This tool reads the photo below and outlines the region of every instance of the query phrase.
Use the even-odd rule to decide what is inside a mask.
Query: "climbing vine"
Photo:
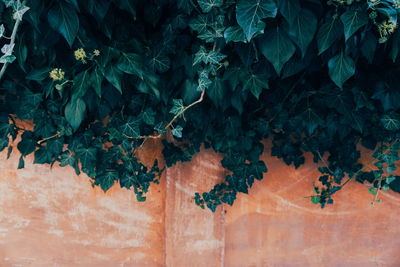
[[[33,1],[3,0],[0,4],[1,69],[0,80],[0,150],[8,149],[8,157],[13,151],[12,142],[21,134],[17,147],[21,155],[18,168],[23,168],[25,156],[34,153],[34,163],[74,167],[77,174],[84,172],[105,191],[118,182],[120,186],[133,190],[139,201],[143,201],[151,183],[158,183],[161,171],[156,160],[149,169],[136,158],[136,151],[147,139],[161,139],[164,147],[163,152],[167,168],[180,161],[189,161],[202,145],[224,155],[221,164],[229,172],[224,180],[210,191],[195,193],[195,204],[214,210],[222,203],[233,204],[239,193],[248,193],[249,188],[267,172],[267,165],[259,158],[264,151],[262,140],[268,138],[272,140],[271,154],[297,168],[305,162],[304,152],[312,152],[315,161],[324,163],[310,199],[323,207],[334,202],[332,196],[352,180],[370,183],[370,192],[375,196],[374,203],[379,202],[379,191],[400,191],[400,177],[395,174],[399,160],[400,116],[400,69],[398,64],[400,36],[397,26],[400,4],[399,0],[190,0],[86,0]],[[373,151],[373,161],[366,165],[360,164],[359,144]],[[34,126],[31,131],[18,126],[17,120],[31,120]]]

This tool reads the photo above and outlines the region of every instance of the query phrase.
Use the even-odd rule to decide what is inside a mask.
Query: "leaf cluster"
[[[16,145],[21,155],[19,167],[24,167],[24,157],[34,152],[34,163],[73,167],[77,173],[84,172],[106,192],[117,180],[122,187],[132,188],[140,201],[144,199],[151,182],[157,183],[161,171],[156,163],[149,169],[137,159],[135,152],[148,138],[160,138],[171,132],[174,142],[163,140],[166,165],[171,166],[180,161],[189,161],[202,145],[223,154],[222,166],[227,169],[227,176],[209,192],[194,195],[195,204],[214,210],[222,203],[232,204],[239,193],[248,193],[255,180],[261,180],[268,167],[259,159],[264,150],[262,139],[271,138],[273,146],[270,154],[297,168],[305,162],[304,152],[312,152],[315,162],[321,161],[325,153],[329,154],[325,168],[321,168],[320,186],[316,186],[311,200],[322,205],[332,203],[332,195],[344,186],[343,177],[372,183],[377,190],[390,188],[398,192],[399,176],[385,174],[394,171],[398,161],[396,145],[391,159],[377,157],[379,175],[365,171],[358,161],[360,156],[357,144],[380,152],[400,137],[400,69],[398,65],[400,34],[396,29],[400,5],[398,1],[238,0],[147,0],[86,0],[32,1],[4,0],[0,3],[0,38],[13,31],[16,22],[21,23],[13,45],[7,38],[0,39],[3,44],[1,64],[8,66],[0,85],[0,149],[12,150],[10,143],[21,132],[21,141]],[[33,130],[20,129],[14,118],[33,121]]]

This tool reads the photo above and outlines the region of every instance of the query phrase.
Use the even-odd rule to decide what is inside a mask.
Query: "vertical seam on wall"
[[[168,209],[167,204],[168,186],[168,174],[169,168],[167,168],[164,158],[165,157],[162,157],[164,161],[165,173],[165,186],[164,190],[165,190],[164,198],[163,202],[164,200],[164,266],[167,266],[167,244],[168,236],[167,238],[168,233],[167,228],[167,219]]]
[[[221,237],[222,245],[220,257],[221,267],[224,267],[225,249],[225,204],[222,205],[221,214],[221,222],[220,220],[221,228]]]
[[[220,220],[221,228],[221,234],[222,244],[221,253],[220,257],[221,267],[224,267],[225,251],[226,244],[225,241],[225,233],[226,235],[225,228],[226,222],[225,217],[226,215],[225,204],[222,204],[221,215],[221,222]],[[227,173],[226,169],[224,167],[224,177],[226,177]]]

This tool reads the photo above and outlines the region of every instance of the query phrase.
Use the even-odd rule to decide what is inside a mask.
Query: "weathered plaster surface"
[[[355,267],[376,266],[400,266],[400,241],[397,237],[400,233],[400,217],[398,213],[400,206],[400,198],[398,194],[392,193],[383,193],[380,197],[383,202],[372,206],[373,196],[367,192],[367,187],[358,183],[350,183],[334,197],[335,203],[324,209],[319,209],[304,197],[312,194],[312,186],[319,174],[316,170],[316,165],[310,163],[296,170],[285,165],[281,160],[264,155],[264,159],[268,164],[269,171],[265,176],[264,180],[255,184],[249,195],[241,196],[233,207],[227,207],[225,241],[225,266],[348,266]],[[291,185],[287,185],[287,180],[293,181]],[[310,156],[307,162],[311,162]]]
[[[14,153],[8,161],[5,153],[0,153],[0,266],[171,266],[175,267],[216,266],[364,266],[400,266],[400,218],[399,214],[400,198],[398,194],[387,193],[381,194],[382,202],[374,207],[370,205],[372,198],[363,184],[351,183],[335,197],[335,204],[321,210],[304,197],[311,195],[312,185],[319,175],[311,162],[296,170],[277,159],[264,155],[269,171],[263,180],[255,183],[249,195],[240,194],[233,207],[227,206],[221,207],[213,214],[194,205],[192,197],[194,192],[208,190],[223,177],[224,172],[219,163],[221,156],[213,152],[204,150],[187,163],[178,164],[165,172],[160,185],[152,185],[147,202],[138,204],[133,193],[116,185],[106,195],[98,188],[92,188],[89,179],[83,175],[77,177],[72,169],[31,164],[32,158],[28,158],[25,169],[17,170],[18,154]],[[148,164],[154,156],[160,157],[160,143],[149,141],[139,156]],[[293,181],[289,186],[287,180]]]
[[[188,266],[189,262],[191,267],[200,266],[223,266],[224,258],[224,215],[221,208],[218,212],[212,213],[208,210],[203,210],[194,204],[193,196],[195,192],[201,192],[210,190],[214,184],[220,182],[225,172],[220,165],[221,156],[210,151],[204,151],[203,153],[196,155],[190,163],[186,163],[180,164],[169,169],[166,174],[167,182],[166,188],[167,192],[166,209],[166,243],[166,266]]]
[[[152,187],[148,202],[138,203],[133,192],[123,189],[116,185],[105,194],[98,188],[92,188],[90,180],[83,175],[77,177],[72,169],[54,166],[51,170],[48,166],[27,163],[33,159],[28,157],[25,169],[17,170],[18,158],[17,152],[7,161],[6,154],[2,153],[0,165],[0,266],[164,266],[164,247],[164,221],[165,177],[160,185]]]

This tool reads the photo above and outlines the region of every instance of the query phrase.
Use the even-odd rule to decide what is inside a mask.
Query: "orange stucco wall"
[[[31,164],[32,158],[27,159],[25,169],[17,170],[18,154],[13,152],[11,159],[6,160],[6,153],[0,153],[0,266],[189,266],[380,266],[400,266],[400,218],[399,213],[400,195],[392,193],[381,193],[382,202],[374,206],[370,204],[373,197],[368,193],[365,185],[351,183],[335,197],[335,204],[321,210],[304,197],[311,194],[312,186],[318,175],[314,164],[309,163],[297,170],[264,153],[263,158],[267,163],[269,170],[262,181],[255,183],[249,195],[240,194],[233,207],[227,206],[220,207],[214,214],[194,205],[192,198],[194,192],[209,189],[225,175],[219,163],[221,156],[211,151],[204,150],[188,163],[182,163],[165,171],[160,185],[152,185],[147,202],[137,203],[133,192],[115,186],[105,194],[98,188],[92,188],[89,179],[83,175],[77,177],[72,169]],[[160,155],[161,145],[156,141],[149,141],[140,154],[145,163]]]

